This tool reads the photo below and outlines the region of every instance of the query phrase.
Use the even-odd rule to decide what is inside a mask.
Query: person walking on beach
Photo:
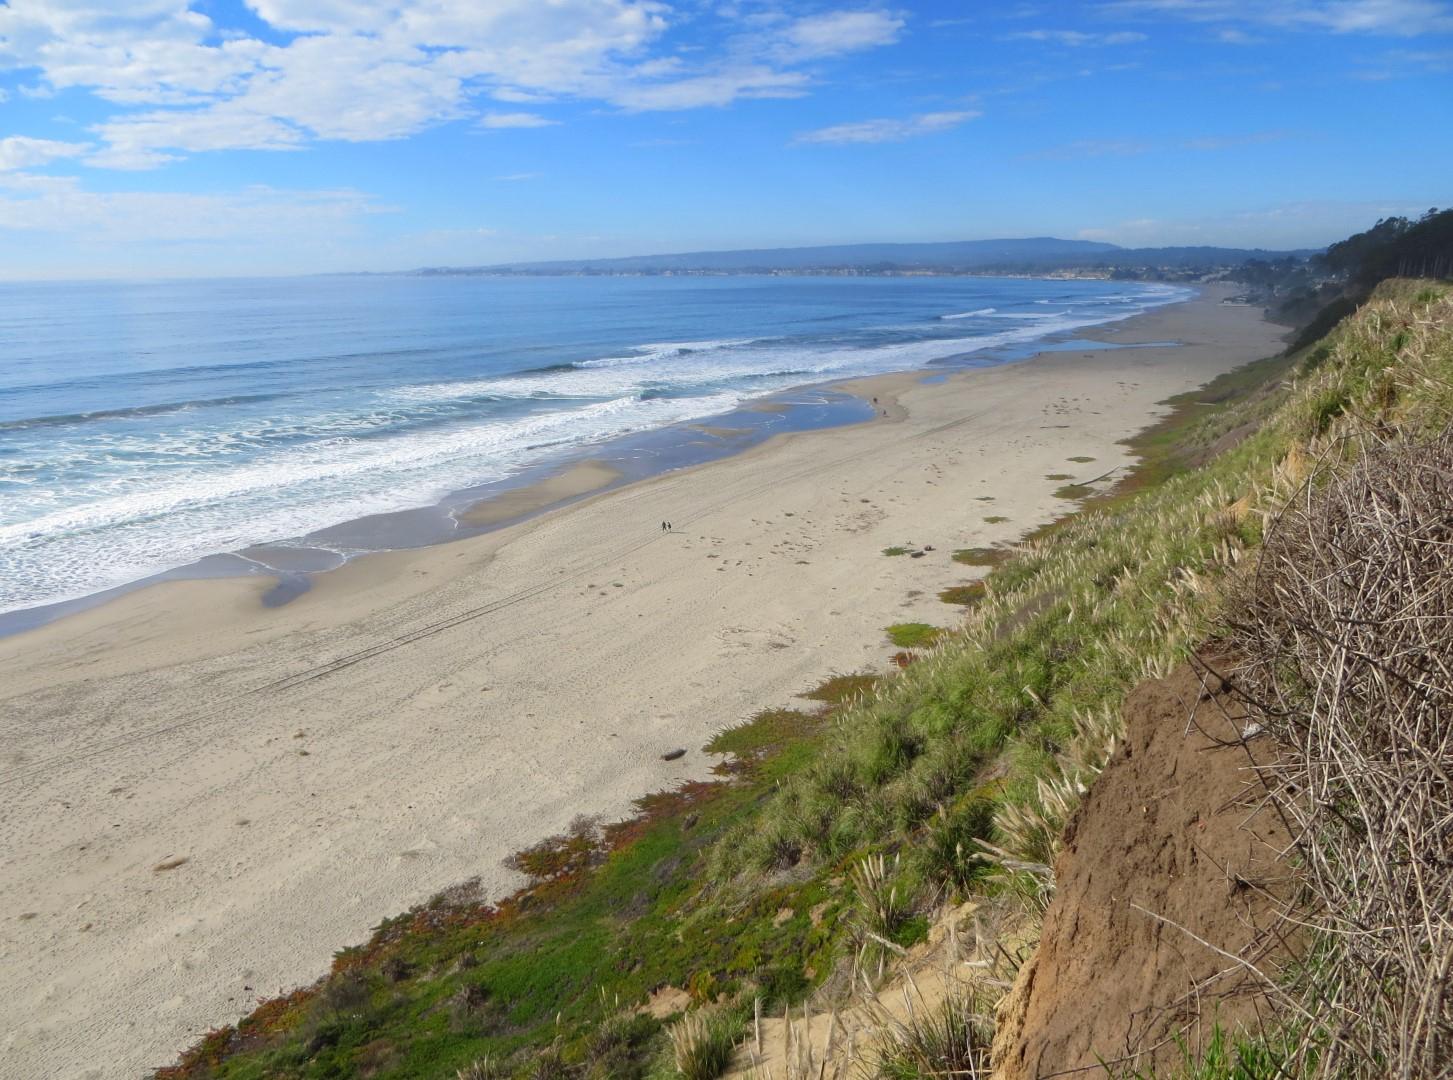
[[[661,524],[661,528],[663,532],[668,530],[669,526],[668,522],[664,521]]]

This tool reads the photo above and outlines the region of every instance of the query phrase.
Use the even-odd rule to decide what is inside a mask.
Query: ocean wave
[[[725,392],[688,398],[652,399],[621,397],[552,413],[380,441],[334,438],[291,449],[227,469],[204,465],[138,484],[120,478],[98,485],[94,498],[0,526],[0,612],[56,602],[123,585],[211,554],[302,535],[342,521],[429,504],[454,490],[502,478],[526,463],[532,448],[582,446],[633,432],[718,415],[745,401],[744,394]]]
[[[289,395],[281,393],[259,393],[163,403],[32,417],[0,422],[0,431],[23,431],[36,428],[59,427],[113,420],[121,420],[157,416],[197,409],[260,403],[279,399]]]
[[[698,341],[651,343],[633,347],[628,355],[604,357],[596,359],[581,361],[572,366],[583,369],[620,367],[660,361],[674,357],[684,357],[753,343],[753,339],[709,339]]]
[[[1039,298],[1017,286],[991,290],[975,287],[940,294],[928,310],[907,308],[910,325],[884,325],[905,309],[856,314],[855,329],[809,330],[817,311],[799,317],[781,336],[727,336],[733,329],[761,330],[733,317],[701,328],[728,333],[691,340],[687,317],[661,321],[662,337],[684,330],[682,338],[600,350],[595,359],[542,363],[554,357],[582,354],[581,335],[520,335],[477,347],[458,338],[435,347],[359,351],[352,356],[403,359],[344,373],[321,347],[310,392],[268,369],[297,364],[296,358],[170,369],[154,376],[150,389],[179,399],[159,404],[38,416],[0,424],[7,452],[0,465],[0,611],[49,603],[121,585],[214,553],[298,536],[355,518],[431,504],[452,492],[508,476],[542,458],[632,432],[721,415],[749,399],[799,386],[947,362],[1120,320],[1191,294],[1176,286],[1095,296],[1092,291]],[[187,378],[198,371],[243,371],[259,393],[205,394],[239,385],[221,377]],[[91,387],[84,372],[66,386],[103,404],[120,396]],[[129,425],[127,418],[190,412],[188,419]],[[447,364],[414,360],[445,355],[456,358]],[[390,329],[380,344],[405,340]],[[976,298],[999,303],[973,308]]]

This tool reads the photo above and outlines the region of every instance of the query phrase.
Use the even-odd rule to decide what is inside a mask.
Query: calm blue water
[[[964,354],[994,355],[1005,347],[1120,318],[1185,297],[1185,289],[1117,283],[974,278],[339,278],[127,284],[0,284],[0,613],[88,595],[220,552],[295,538],[338,522],[435,502],[448,493],[509,476],[545,456],[647,429],[707,418],[793,385],[916,367]]]

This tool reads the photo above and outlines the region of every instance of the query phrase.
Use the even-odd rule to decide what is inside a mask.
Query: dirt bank
[[[1119,1068],[1160,1072],[1182,1062],[1179,1037],[1193,1053],[1217,1022],[1225,1029],[1254,1026],[1269,1008],[1256,980],[1236,958],[1265,964],[1272,954],[1269,935],[1286,873],[1275,857],[1289,839],[1279,819],[1263,803],[1252,760],[1266,760],[1275,750],[1265,739],[1240,740],[1243,724],[1217,679],[1184,665],[1168,678],[1143,684],[1128,697],[1124,711],[1126,736],[1072,820],[1056,869],[1056,893],[1046,914],[1040,947],[1001,1006],[995,1049],[995,1075],[1003,1080],[1057,1076],[1119,1063]]]

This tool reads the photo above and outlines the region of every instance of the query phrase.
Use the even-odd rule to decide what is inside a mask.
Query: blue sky
[[[1077,4],[741,0],[8,0],[0,5],[0,270],[6,278],[303,272],[878,240],[931,240],[1047,234],[1141,244],[1323,245],[1384,216],[1453,203],[1453,0],[1096,0]]]

